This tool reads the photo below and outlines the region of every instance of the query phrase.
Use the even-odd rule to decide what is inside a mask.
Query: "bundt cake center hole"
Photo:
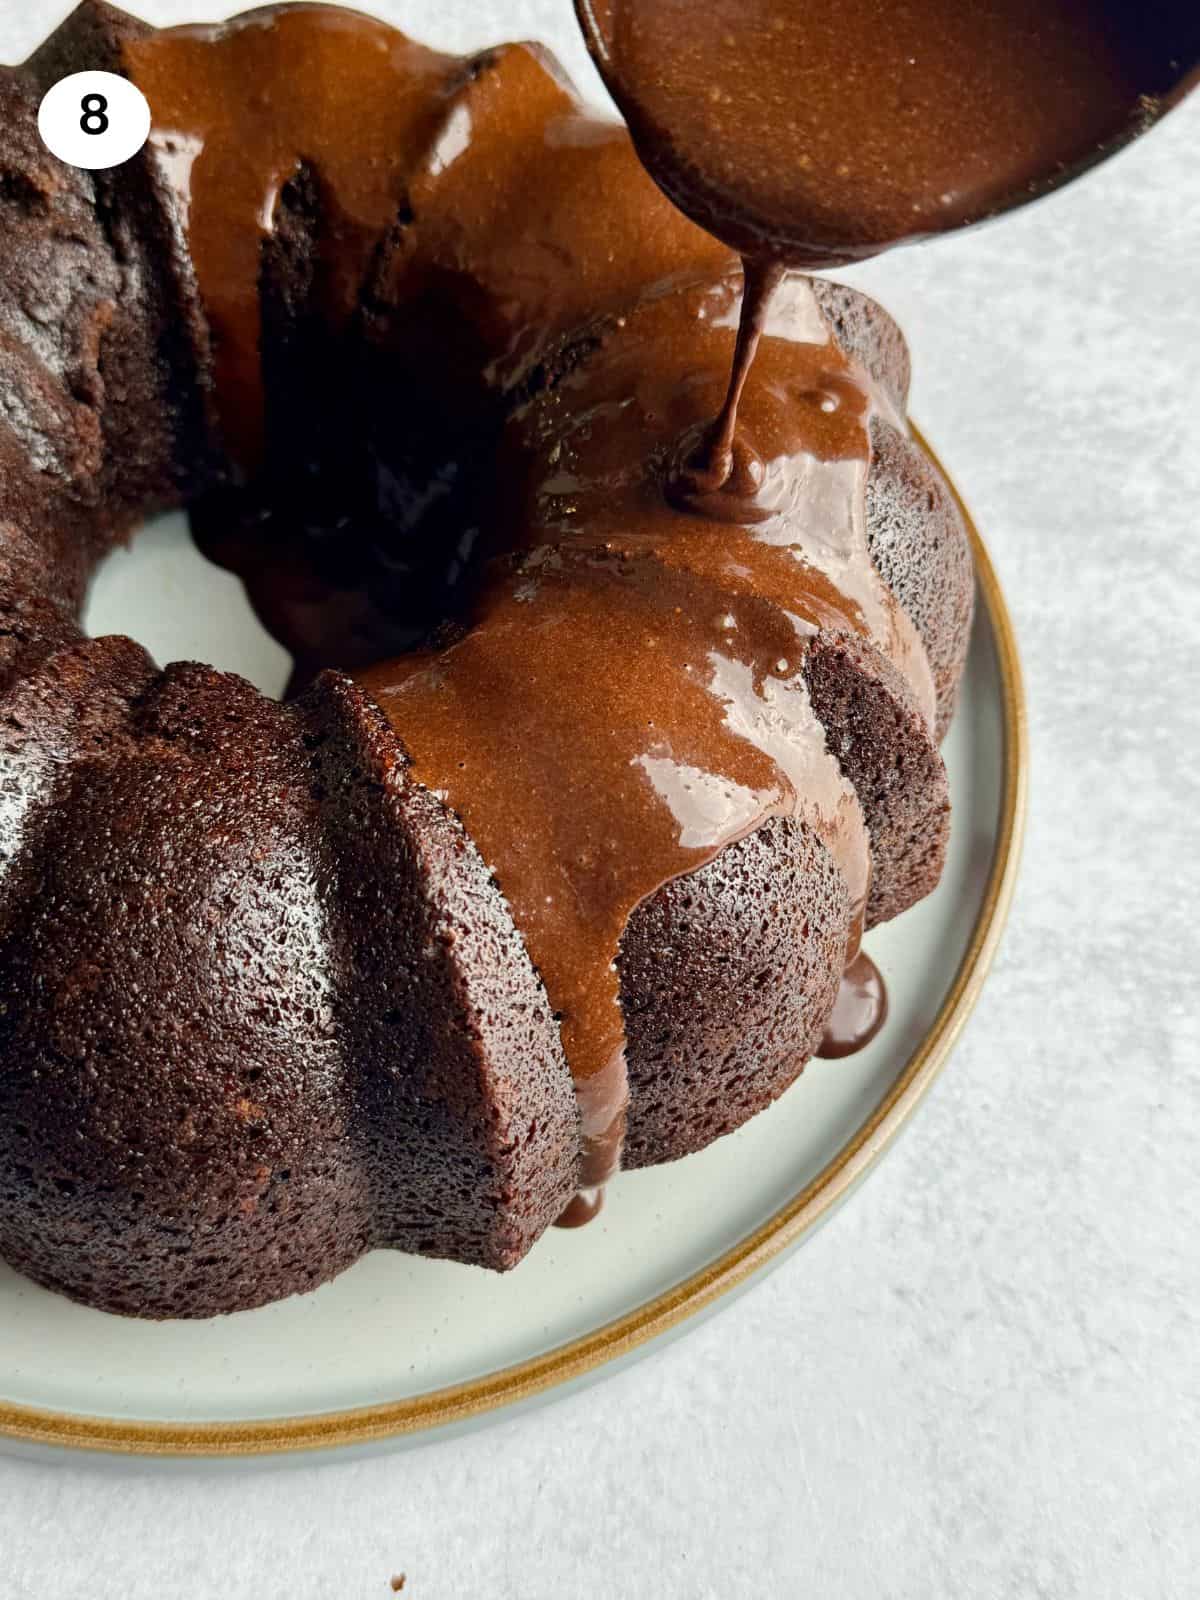
[[[84,626],[90,635],[125,634],[139,642],[161,666],[180,660],[198,661],[243,676],[271,698],[283,698],[292,670],[292,657],[269,633],[252,608],[240,578],[204,558],[191,538],[185,513],[177,512],[154,518],[126,544],[115,549],[102,562],[92,582],[84,613]]]

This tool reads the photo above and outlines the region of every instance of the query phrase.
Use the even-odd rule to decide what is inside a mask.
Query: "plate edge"
[[[554,1386],[574,1381],[673,1329],[736,1288],[815,1228],[880,1159],[940,1073],[976,1004],[1003,933],[1019,869],[1027,804],[1029,753],[1025,691],[1014,627],[994,566],[973,519],[949,476],[943,472],[969,532],[979,593],[991,627],[1001,685],[1004,744],[1004,777],[999,824],[989,878],[969,944],[936,1018],[882,1102],[823,1169],[800,1193],[719,1259],[627,1314],[580,1338],[499,1371],[414,1398],[343,1411],[234,1423],[141,1422],[56,1412],[0,1402],[0,1438],[45,1447],[134,1456],[198,1458],[242,1457],[343,1449],[421,1432],[433,1433],[490,1411],[532,1400]],[[912,432],[940,468],[937,457],[915,427]]]

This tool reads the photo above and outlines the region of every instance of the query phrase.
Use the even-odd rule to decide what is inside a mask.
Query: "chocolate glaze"
[[[302,683],[322,666],[358,668],[410,648],[451,608],[475,527],[491,518],[471,497],[483,463],[491,458],[513,384],[528,380],[561,335],[672,273],[724,269],[729,252],[676,211],[645,173],[622,126],[583,108],[551,58],[534,45],[503,45],[457,61],[423,52],[376,22],[328,6],[289,6],[211,27],[149,32],[124,48],[122,64],[148,91],[155,120],[147,156],[168,196],[187,277],[193,254],[215,346],[215,409],[250,481],[207,494],[190,505],[193,533],[206,556],[239,572],[265,627],[294,653]],[[338,125],[349,119],[367,156],[361,168],[345,168]],[[272,96],[288,103],[276,118],[239,84],[300,86]],[[343,297],[331,316],[325,279],[333,278]],[[426,112],[410,80],[410,67],[426,86]],[[299,108],[316,94],[321,108],[311,120]]]
[[[888,1010],[887,988],[878,969],[866,952],[860,950],[844,972],[831,1016],[817,1054],[821,1059],[839,1059],[858,1052],[874,1039],[886,1021]]]
[[[372,668],[359,678],[379,701],[413,758],[415,775],[458,812],[494,872],[550,995],[581,1095],[587,1144],[584,1182],[599,1185],[616,1166],[624,1094],[623,1033],[614,960],[632,911],[664,882],[694,870],[774,814],[802,817],[830,849],[850,889],[855,951],[869,885],[869,845],[858,800],[828,748],[801,676],[808,642],[821,627],[873,635],[919,688],[927,717],[932,717],[932,690],[921,646],[874,571],[865,542],[863,495],[876,396],[868,376],[833,344],[807,280],[789,279],[763,324],[757,381],[745,396],[740,425],[747,446],[763,464],[762,520],[743,527],[672,509],[666,498],[677,440],[700,434],[722,394],[739,320],[740,284],[730,279],[649,295],[624,318],[620,334],[585,358],[555,389],[517,413],[506,441],[513,491],[507,554],[492,561],[469,631],[448,649]]]
[[[263,242],[272,230],[280,191],[306,161],[317,166],[329,221],[320,261],[321,301],[331,327],[340,326],[353,314],[370,256],[404,200],[404,168],[383,152],[409,152],[429,142],[441,121],[442,97],[463,63],[427,49],[370,17],[331,6],[282,6],[244,14],[222,25],[167,29],[126,44],[127,67],[153,108],[152,141],[164,171],[183,202],[187,245],[211,332],[219,414],[227,446],[245,470],[253,467],[261,455],[264,402],[260,359],[260,266]]]
[[[610,126],[584,116],[535,54],[518,48],[465,62],[424,50],[372,20],[325,6],[282,7],[211,28],[170,29],[129,46],[129,66],[154,109],[154,153],[180,200],[188,248],[212,333],[219,420],[244,470],[254,471],[263,447],[259,269],[284,184],[303,167],[314,175],[329,222],[319,240],[320,311],[334,328],[352,316],[371,273],[395,250],[397,220],[416,219],[427,251],[474,291],[462,303],[494,357],[490,381],[511,393],[560,333],[613,299],[620,338],[590,336],[560,359],[567,374],[514,413],[503,442],[509,488],[491,509],[494,554],[480,569],[470,626],[454,644],[367,667],[358,673],[406,744],[415,777],[459,814],[506,897],[556,1012],[579,1098],[585,1145],[583,1183],[599,1186],[619,1163],[628,1088],[615,956],[632,912],[664,883],[694,870],[775,814],[802,818],[829,849],[847,884],[852,908],[848,958],[857,951],[869,887],[870,853],[862,812],[810,705],[802,674],[808,642],[820,628],[869,636],[906,676],[932,725],[933,681],[916,632],[875,571],[866,546],[864,502],[872,417],[898,421],[866,373],[833,342],[810,285],[772,267],[751,267],[745,317],[739,277],[704,272],[722,258],[685,223],[640,205],[607,216],[608,250],[581,249],[595,231],[589,174],[624,147]],[[497,249],[486,220],[501,189],[493,143],[477,136],[499,116],[491,83],[508,79],[503,116],[541,129],[556,210],[533,257],[512,242]],[[689,477],[688,459],[711,447],[739,471]],[[580,260],[638,263],[605,268],[609,280],[579,285]],[[626,155],[619,188],[640,182]],[[755,384],[742,390],[757,349]]]
[[[632,152],[623,127],[582,108],[550,58],[535,45],[507,45],[462,59],[430,51],[381,22],[335,5],[269,6],[219,24],[154,31],[124,46],[124,64],[152,104],[151,145],[164,179],[179,197],[184,236],[213,336],[218,407],[230,445],[247,471],[257,465],[262,451],[261,268],[264,247],[277,236],[286,185],[304,170],[313,175],[323,218],[319,237],[320,311],[330,332],[344,325],[366,293],[391,297],[396,270],[407,266],[406,229],[417,225],[424,265],[418,292],[453,298],[469,360],[483,363],[490,382],[510,381],[538,360],[545,343],[640,284],[670,272],[724,261],[725,251],[662,201]],[[458,370],[463,351],[446,351],[462,404],[475,402]],[[531,237],[511,225],[518,198],[528,216]],[[440,375],[432,361],[423,374],[425,387],[436,396]],[[611,246],[614,231],[638,246],[620,254]]]

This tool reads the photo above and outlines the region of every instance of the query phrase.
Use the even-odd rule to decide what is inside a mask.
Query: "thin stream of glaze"
[[[749,459],[735,460],[735,448],[739,407],[769,315],[772,298],[783,280],[784,268],[776,261],[747,257],[744,262],[744,293],[729,383],[723,405],[697,455],[685,462],[668,487],[669,498],[682,509],[697,511],[724,521],[760,520],[755,495],[761,479],[762,462]]]

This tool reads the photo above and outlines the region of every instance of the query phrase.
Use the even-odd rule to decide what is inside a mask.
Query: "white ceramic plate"
[[[962,705],[946,746],[955,813],[948,866],[939,890],[895,925],[872,932],[867,947],[888,979],[891,1020],[871,1048],[843,1062],[814,1062],[780,1102],[745,1128],[684,1163],[620,1176],[597,1223],[578,1231],[550,1231],[517,1270],[503,1277],[452,1264],[377,1252],[316,1293],[253,1312],[201,1323],[146,1324],[90,1311],[46,1292],[0,1266],[0,1435],[46,1444],[161,1454],[233,1454],[355,1445],[464,1423],[579,1378],[703,1310],[807,1233],[884,1150],[944,1060],[979,989],[1002,923],[1018,855],[1025,765],[1020,672],[1004,604],[982,546],[977,546],[981,604]],[[241,672],[274,694],[284,685],[287,659],[252,623],[237,583],[196,556],[179,516],[149,527],[131,552],[113,555],[97,580],[88,617],[91,632],[128,631],[161,660],[193,657]]]

